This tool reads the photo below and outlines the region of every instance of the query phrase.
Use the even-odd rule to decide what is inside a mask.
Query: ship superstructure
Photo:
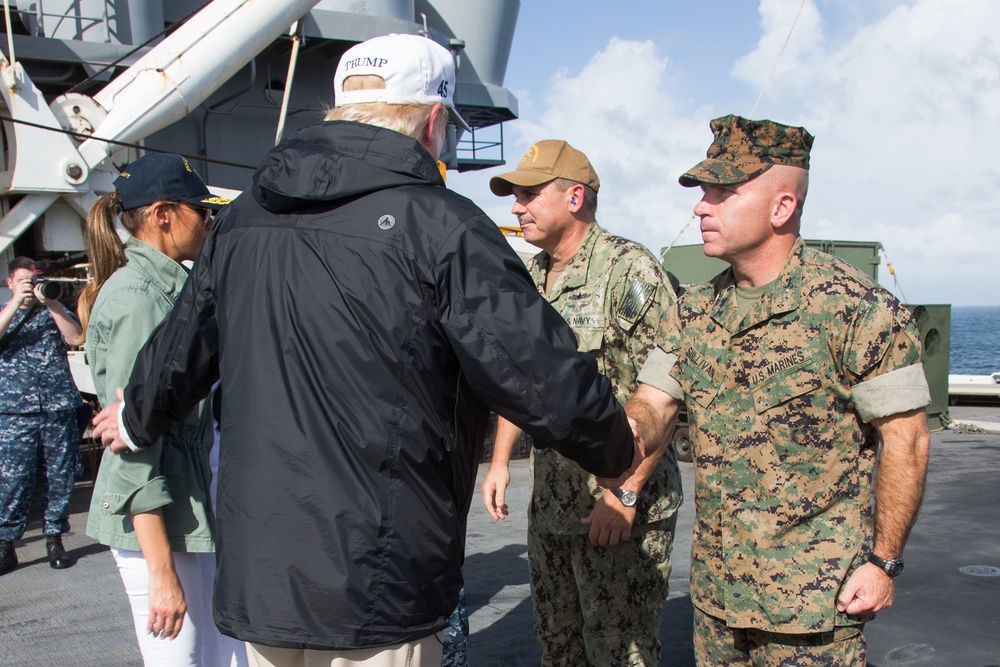
[[[452,50],[458,63],[457,106],[474,130],[470,134],[450,127],[449,143],[442,158],[450,169],[471,170],[503,164],[502,123],[517,117],[517,100],[503,85],[520,0],[282,0],[278,3],[237,0],[10,0],[4,16],[6,27],[0,63],[4,149],[0,171],[0,259],[5,263],[18,254],[46,260],[69,276],[85,265],[82,221],[94,198],[110,191],[120,168],[147,149],[183,153],[213,189],[229,195],[246,187],[257,163],[280,136],[321,119],[332,98],[332,75],[342,53],[353,44],[383,33],[423,34]]]

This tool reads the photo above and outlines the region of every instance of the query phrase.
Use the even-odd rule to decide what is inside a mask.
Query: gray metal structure
[[[423,34],[452,50],[459,62],[456,104],[473,129],[472,133],[452,132],[442,159],[450,169],[469,170],[504,164],[502,122],[518,117],[517,100],[503,83],[521,0],[318,0],[291,32],[290,26],[258,52],[241,54],[248,63],[224,80],[203,82],[211,92],[170,124],[128,141],[148,148],[185,154],[213,189],[243,190],[264,153],[274,145],[279,126],[284,136],[298,128],[320,120],[332,101],[332,76],[341,54],[353,44],[374,36],[391,33]],[[85,102],[107,87],[186,22],[200,20],[194,14],[210,3],[205,0],[10,0],[10,41],[17,61],[48,105],[72,92]],[[21,198],[43,188],[38,186],[19,187],[14,176],[0,177],[0,203],[6,224],[0,227],[0,258],[4,263],[17,254],[56,261],[83,250],[81,225],[88,198],[108,190],[114,168],[136,157],[141,149],[116,147],[103,165],[84,165],[84,173],[92,183],[69,194],[65,182],[52,191],[58,197],[32,221],[30,214],[16,224],[8,214]],[[60,129],[97,133],[100,128],[87,120],[87,108],[77,117],[65,101]],[[4,173],[13,174],[12,160],[28,159],[24,150],[16,156],[13,123],[4,120]],[[0,45],[8,61],[13,61],[5,34]],[[17,115],[3,103],[0,113],[6,120]],[[220,35],[238,40],[242,35],[236,30]],[[5,83],[14,80],[12,66]]]

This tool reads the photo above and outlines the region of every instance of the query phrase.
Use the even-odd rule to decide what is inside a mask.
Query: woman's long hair
[[[78,296],[77,313],[85,336],[93,305],[101,288],[114,272],[125,265],[127,261],[122,241],[116,230],[116,217],[121,209],[120,195],[116,190],[99,198],[89,210],[85,225],[85,237],[87,251],[91,266],[92,279]],[[122,225],[133,236],[142,226],[148,207],[143,207],[121,213]]]

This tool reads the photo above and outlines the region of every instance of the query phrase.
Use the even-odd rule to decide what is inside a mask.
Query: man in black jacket
[[[214,226],[173,313],[138,356],[119,419],[106,410],[97,430],[118,449],[147,445],[221,379],[223,398],[218,496],[218,572],[214,619],[224,632],[247,641],[257,664],[303,664],[305,649],[367,664],[395,664],[395,656],[411,654],[414,666],[440,661],[440,633],[458,599],[467,515],[490,408],[597,475],[617,478],[641,460],[625,414],[591,356],[577,353],[573,332],[536,291],[527,273],[492,221],[473,203],[446,189],[437,165],[448,117],[464,125],[453,105],[455,70],[450,52],[426,38],[393,34],[356,45],[345,54],[335,75],[336,107],[321,124],[304,128],[269,153],[255,173],[252,190],[237,199]]]

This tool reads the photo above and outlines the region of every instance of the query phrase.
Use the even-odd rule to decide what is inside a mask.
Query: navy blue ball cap
[[[217,211],[230,202],[228,199],[214,195],[210,192],[201,178],[193,169],[185,158],[177,154],[149,153],[130,163],[126,168],[114,181],[114,185],[120,196],[122,210],[127,211],[149,205],[157,201],[177,201]]]

